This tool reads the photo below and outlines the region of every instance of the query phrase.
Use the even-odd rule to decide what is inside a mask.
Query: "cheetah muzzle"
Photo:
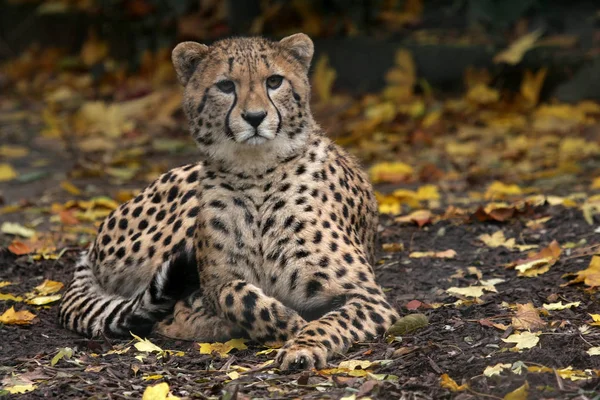
[[[383,335],[398,316],[375,281],[373,268],[377,210],[373,189],[356,161],[324,135],[311,115],[308,71],[313,54],[313,43],[305,34],[296,34],[275,42],[260,38],[238,38],[219,41],[210,46],[189,42],[180,43],[172,52],[173,63],[184,92],[183,108],[199,150],[199,162],[170,170],[108,216],[99,229],[97,237],[77,263],[73,279],[60,305],[59,320],[66,328],[90,336],[128,336],[130,331],[144,336],[154,331],[171,337],[209,341],[223,340],[240,334],[263,344],[282,345],[276,359],[282,369],[323,368],[331,357],[344,352],[354,343]]]

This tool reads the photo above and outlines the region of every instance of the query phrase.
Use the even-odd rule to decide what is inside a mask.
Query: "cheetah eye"
[[[220,90],[225,93],[233,93],[235,89],[235,85],[233,81],[229,80],[224,80],[217,82],[216,87]]]
[[[268,88],[272,89],[276,89],[280,86],[281,86],[283,79],[283,77],[279,75],[273,75],[269,77],[268,77],[266,81]]]

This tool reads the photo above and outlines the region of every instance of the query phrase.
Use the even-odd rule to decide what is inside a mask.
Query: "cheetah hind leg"
[[[223,342],[235,337],[236,338],[244,336],[242,331],[236,328],[236,325],[224,319],[219,317],[206,307],[205,302],[200,291],[197,291],[183,300],[178,301],[170,318],[161,321],[156,327],[156,331],[159,335],[173,339],[194,341],[217,342]]]

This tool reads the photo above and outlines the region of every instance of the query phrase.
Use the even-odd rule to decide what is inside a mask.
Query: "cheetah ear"
[[[298,33],[293,35],[285,37],[278,42],[282,47],[286,49],[308,70],[311,61],[313,56],[314,50],[314,46],[312,41],[306,34]]]
[[[172,61],[176,71],[179,80],[182,85],[186,86],[189,80],[195,71],[196,67],[202,59],[208,52],[208,46],[198,43],[189,41],[180,43],[176,46],[172,52]]]

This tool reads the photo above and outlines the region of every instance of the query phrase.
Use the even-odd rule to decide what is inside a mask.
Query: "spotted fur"
[[[61,303],[60,320],[65,327],[90,336],[149,333],[157,321],[156,330],[166,336],[217,341],[241,334],[264,344],[283,343],[276,360],[282,369],[323,367],[329,358],[345,351],[352,343],[382,336],[398,316],[376,283],[373,270],[377,209],[372,187],[355,160],[325,137],[311,115],[308,70],[313,52],[312,42],[306,35],[296,34],[276,42],[260,38],[234,38],[206,46],[186,41],[173,50],[173,61],[184,90],[184,108],[192,134],[199,146],[201,162],[168,171],[134,199],[120,206],[100,227],[97,238],[78,264],[75,276]]]

